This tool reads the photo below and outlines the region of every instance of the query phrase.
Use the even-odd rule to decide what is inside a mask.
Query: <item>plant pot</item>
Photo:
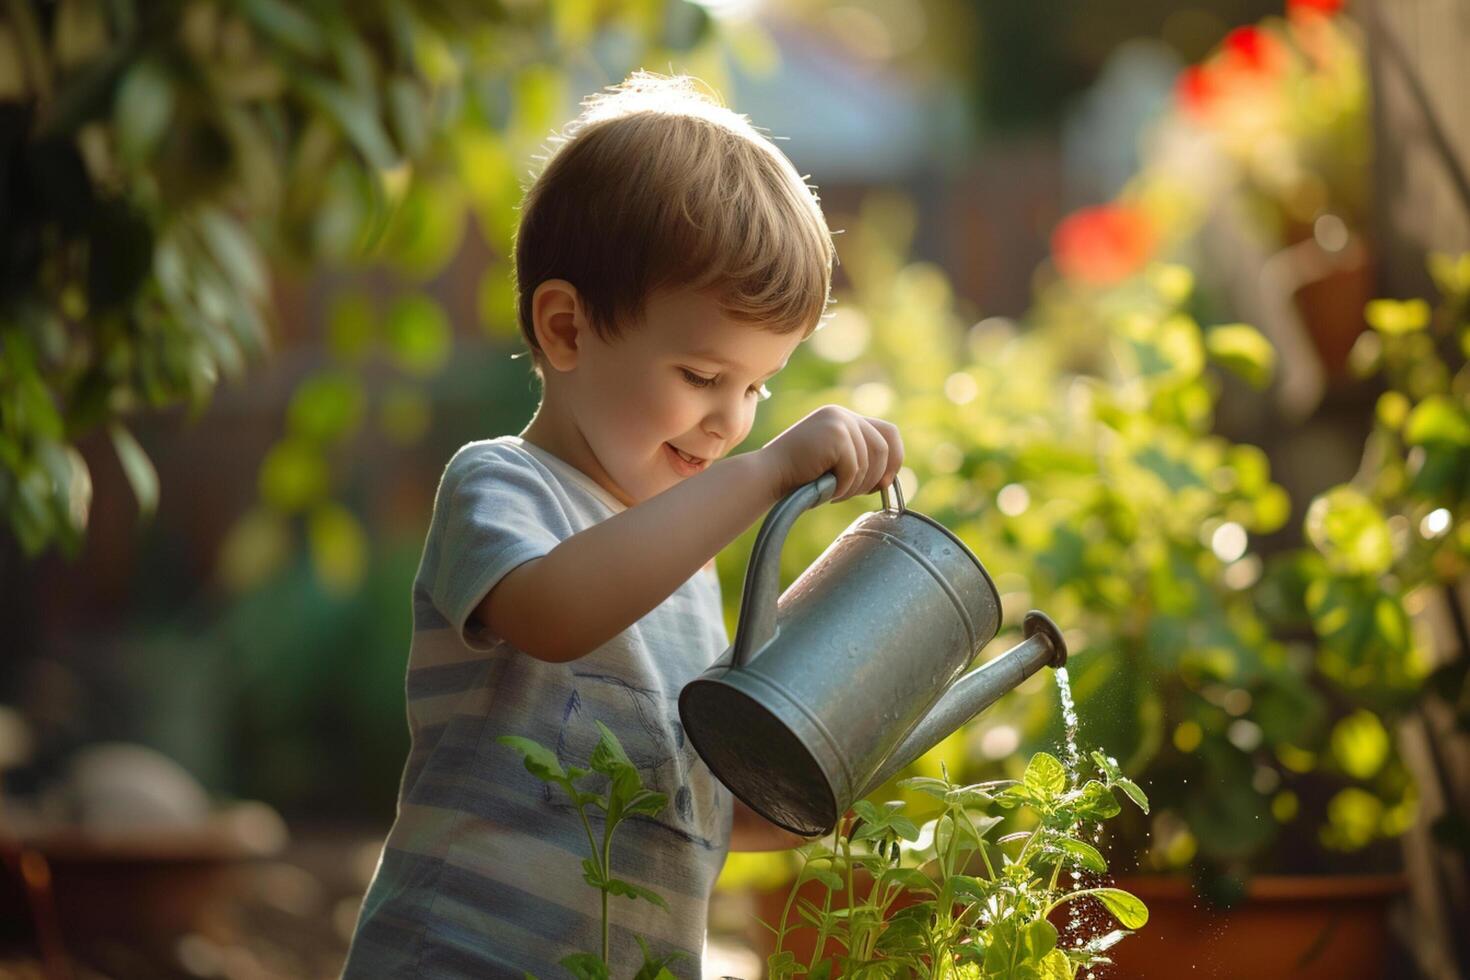
[[[1135,979],[1194,977],[1290,977],[1294,980],[1382,978],[1390,947],[1387,913],[1391,900],[1407,891],[1407,876],[1398,873],[1373,875],[1257,876],[1250,880],[1245,901],[1230,910],[1218,910],[1196,894],[1187,878],[1163,875],[1120,877],[1115,885],[1137,895],[1149,907],[1150,919],[1145,927],[1110,950],[1113,976]]]
[[[1408,890],[1404,874],[1326,876],[1255,876],[1249,883],[1246,901],[1231,910],[1218,910],[1196,895],[1188,878],[1180,876],[1126,876],[1107,883],[1135,894],[1149,907],[1148,925],[1108,950],[1115,964],[1102,975],[1135,980],[1177,980],[1181,976],[1287,978],[1294,980],[1379,980],[1391,949],[1387,913],[1390,901]],[[786,887],[761,891],[756,897],[756,915],[765,922],[777,925],[790,890]],[[803,964],[811,962],[816,931],[804,927],[788,937],[784,946]],[[753,948],[764,958],[774,950],[775,934],[757,924],[748,935]],[[820,905],[826,888],[809,880],[797,894]],[[854,876],[855,886],[864,894],[872,879],[860,869]],[[900,895],[892,909],[896,910],[919,900],[919,895]],[[829,942],[823,956],[837,956],[843,952],[837,943]],[[1060,909],[1052,919],[1061,927],[1066,913]],[[1101,933],[1117,927],[1110,919]],[[801,922],[793,909],[791,921]]]
[[[236,897],[261,859],[280,849],[274,841],[263,845],[241,840],[227,823],[219,821],[196,830],[100,836],[80,831],[64,831],[24,839],[0,839],[0,931],[0,937],[38,947],[76,952],[99,942],[120,942],[139,949],[167,949],[182,934],[194,931],[208,933],[226,905]]]

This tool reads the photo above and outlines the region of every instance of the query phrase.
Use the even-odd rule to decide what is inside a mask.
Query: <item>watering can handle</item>
[[[835,493],[837,478],[831,470],[815,480],[792,491],[772,508],[759,530],[748,566],[733,648],[731,668],[744,667],[754,654],[775,636],[777,604],[779,596],[779,556],[790,528],[805,511],[830,500]],[[905,503],[896,478],[890,486],[897,499],[896,512],[903,513]],[[884,509],[891,510],[889,486],[881,490]]]

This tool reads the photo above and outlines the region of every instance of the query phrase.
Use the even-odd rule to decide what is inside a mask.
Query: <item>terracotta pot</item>
[[[1136,894],[1149,907],[1149,924],[1109,950],[1115,964],[1102,975],[1133,980],[1174,980],[1186,976],[1232,978],[1290,978],[1294,980],[1379,980],[1389,951],[1388,902],[1407,891],[1407,877],[1401,874],[1325,876],[1256,876],[1249,884],[1246,902],[1228,911],[1217,910],[1195,894],[1188,878],[1162,875],[1122,877],[1110,884]],[[784,887],[757,895],[757,916],[775,926],[790,892]],[[801,963],[810,962],[816,931],[804,927],[788,937],[784,947],[794,952]],[[771,954],[775,934],[756,925],[749,938],[762,958]],[[826,890],[815,881],[804,884],[799,895],[820,905]],[[894,906],[895,910],[918,900],[917,896],[901,896]],[[843,952],[839,945],[829,941],[824,955],[837,956]],[[1064,926],[1065,907],[1052,916],[1058,927]],[[863,891],[871,879],[859,871]],[[1102,933],[1118,927],[1109,918]],[[793,908],[791,921],[800,922]]]
[[[1113,947],[1111,975],[1139,980],[1190,976],[1353,980],[1382,978],[1389,947],[1387,912],[1390,901],[1408,889],[1404,874],[1374,875],[1258,876],[1250,880],[1246,900],[1229,911],[1218,910],[1196,895],[1187,879],[1173,876],[1120,877],[1115,885],[1137,895],[1149,907],[1150,919],[1144,928]]]
[[[262,855],[217,832],[200,832],[127,839],[100,840],[81,834],[57,834],[24,846],[13,840],[0,840],[0,921],[17,928],[21,936],[40,946],[54,945],[73,950],[100,940],[122,940],[140,947],[167,947],[182,932],[207,931],[223,905],[238,893]]]

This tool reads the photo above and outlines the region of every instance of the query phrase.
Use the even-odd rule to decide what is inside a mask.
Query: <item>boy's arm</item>
[[[734,851],[772,851],[793,849],[809,842],[809,839],[796,834],[767,821],[738,798],[734,799],[734,815],[729,850]]]
[[[475,613],[486,627],[522,651],[546,662],[568,662],[591,652],[654,609],[779,500],[780,475],[760,450],[724,458],[666,491],[569,537],[544,556],[524,563],[505,575],[477,606]]]

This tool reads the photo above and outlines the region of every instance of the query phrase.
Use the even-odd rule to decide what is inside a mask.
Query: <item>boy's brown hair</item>
[[[557,145],[525,196],[514,244],[520,327],[541,375],[540,352],[533,328],[531,302],[536,286],[550,278],[571,281],[586,305],[592,329],[605,341],[613,341],[642,313],[647,296],[659,288],[711,289],[728,316],[780,333],[815,330],[828,302],[835,249],[817,198],[787,158],[744,117],[698,89],[693,78],[638,71],[617,86],[583,100],[583,112],[552,141]]]

